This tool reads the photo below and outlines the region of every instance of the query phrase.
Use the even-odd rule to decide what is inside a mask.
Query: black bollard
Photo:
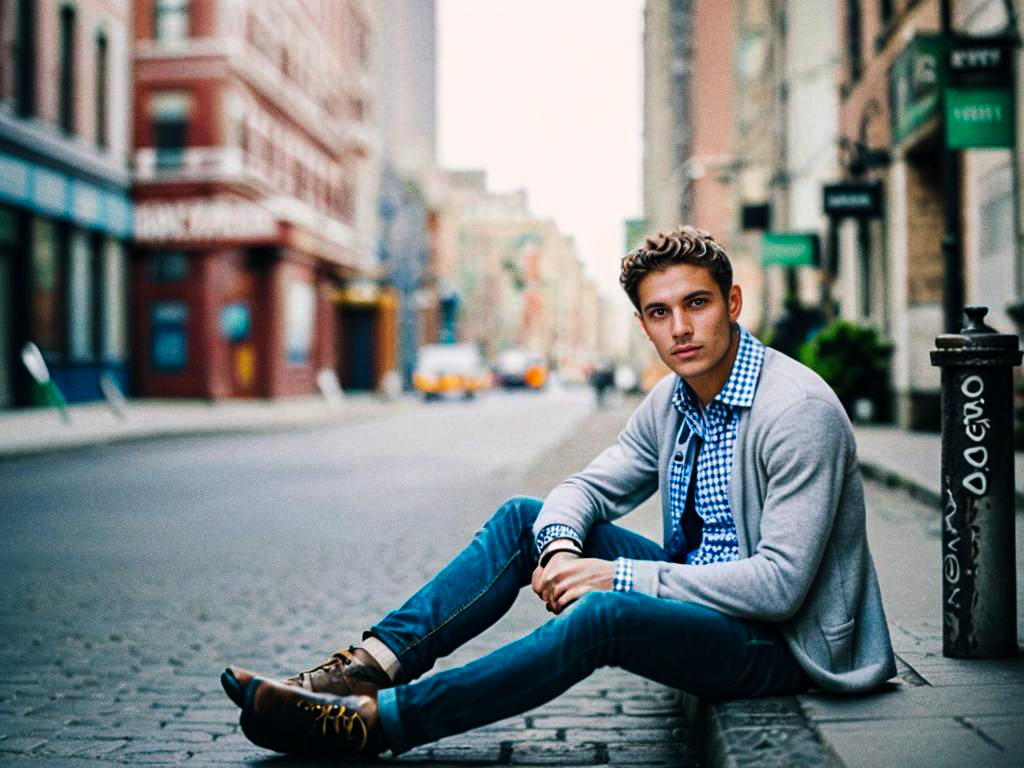
[[[1015,495],[1012,406],[1012,368],[1022,362],[1017,335],[1001,334],[983,323],[987,307],[969,306],[964,309],[965,323],[961,333],[939,335],[931,355],[932,365],[941,367],[942,427],[942,512],[943,656],[959,658],[994,658],[1017,654],[1015,555]]]

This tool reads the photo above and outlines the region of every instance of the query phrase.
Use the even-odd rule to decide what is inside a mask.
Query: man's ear
[[[730,287],[728,305],[730,322],[735,323],[738,319],[742,309],[743,302],[741,289],[738,284],[734,284]]]
[[[639,312],[635,312],[634,316],[641,330],[645,337],[648,341],[652,341],[650,335],[647,330],[642,317]]]

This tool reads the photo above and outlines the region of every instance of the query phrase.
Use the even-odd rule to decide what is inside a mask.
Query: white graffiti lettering
[[[975,494],[977,496],[983,496],[987,491],[987,478],[981,470],[976,471],[965,477],[962,482],[963,487]]]
[[[947,476],[946,491],[947,495],[946,514],[944,518],[944,523],[947,531],[951,533],[955,533],[955,529],[952,524],[952,520],[957,508],[955,498],[952,491],[949,487],[949,482]]]
[[[984,397],[985,383],[981,376],[974,374],[965,378],[960,387],[961,391],[969,400],[965,401],[963,407],[963,418],[964,434],[971,442],[980,443],[985,437],[990,427],[990,419],[984,417]],[[975,470],[962,479],[961,483],[963,487],[976,496],[984,496],[987,492],[987,478],[985,474],[988,468],[989,454],[986,446],[981,445],[972,445],[964,449],[962,454],[965,461]]]
[[[975,398],[980,397],[984,390],[984,383],[982,378],[977,375],[971,375],[964,380],[961,386],[961,390],[964,395],[968,397]]]
[[[972,466],[976,468],[982,468],[987,464],[988,458],[988,452],[986,447],[980,445],[967,448],[964,450],[963,455],[966,461]]]
[[[953,606],[954,609],[959,610],[960,604],[957,602],[955,600],[960,590],[960,587],[956,587],[956,588],[952,590],[947,599],[947,604]]]
[[[981,442],[985,437],[990,426],[990,419],[981,419],[975,423],[965,423],[965,432],[968,438],[976,442]]]
[[[953,522],[957,509],[956,499],[950,487],[949,479],[947,476],[945,485],[947,498],[943,523],[945,530],[945,547],[947,551],[943,559],[943,578],[950,587],[959,581],[960,571],[959,561],[956,552],[960,538],[954,527]],[[959,611],[959,605],[955,600],[960,588],[956,587],[949,595],[946,601],[947,605]],[[947,610],[947,620],[955,620],[955,615],[950,615]]]
[[[959,581],[960,575],[960,565],[958,559],[953,554],[947,554],[944,559],[943,565],[943,569],[946,580],[951,584],[955,584]]]
[[[963,422],[965,425],[969,424],[972,420],[980,419],[983,414],[983,410],[982,406],[985,400],[981,399],[979,400],[966,402],[964,406],[964,418]]]

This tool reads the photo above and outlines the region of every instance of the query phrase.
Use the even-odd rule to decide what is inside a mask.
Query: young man
[[[659,235],[623,259],[620,281],[634,304],[643,330],[671,372],[649,393],[616,441],[585,469],[557,486],[543,502],[516,498],[503,505],[461,554],[409,600],[366,633],[361,646],[338,652],[319,667],[279,683],[230,667],[221,678],[228,695],[242,708],[241,727],[254,743],[277,751],[338,756],[397,752],[531,709],[553,698],[603,665],[615,665],[672,687],[715,699],[793,694],[812,686],[844,693],[870,690],[895,674],[894,658],[866,536],[862,486],[850,424],[838,400],[824,382],[807,368],[763,345],[737,324],[743,299],[725,252],[706,232],[683,226],[669,235]],[[436,661],[499,619],[527,584],[557,616],[530,634],[473,663],[417,681]],[[660,489],[665,547],[611,524]]]

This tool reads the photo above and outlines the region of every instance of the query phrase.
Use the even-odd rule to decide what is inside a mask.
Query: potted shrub
[[[877,332],[872,328],[841,320],[832,323],[799,349],[798,358],[806,365],[817,372],[834,390],[850,417],[858,421],[883,421],[889,419],[890,393],[889,379],[892,345],[881,340]]]

